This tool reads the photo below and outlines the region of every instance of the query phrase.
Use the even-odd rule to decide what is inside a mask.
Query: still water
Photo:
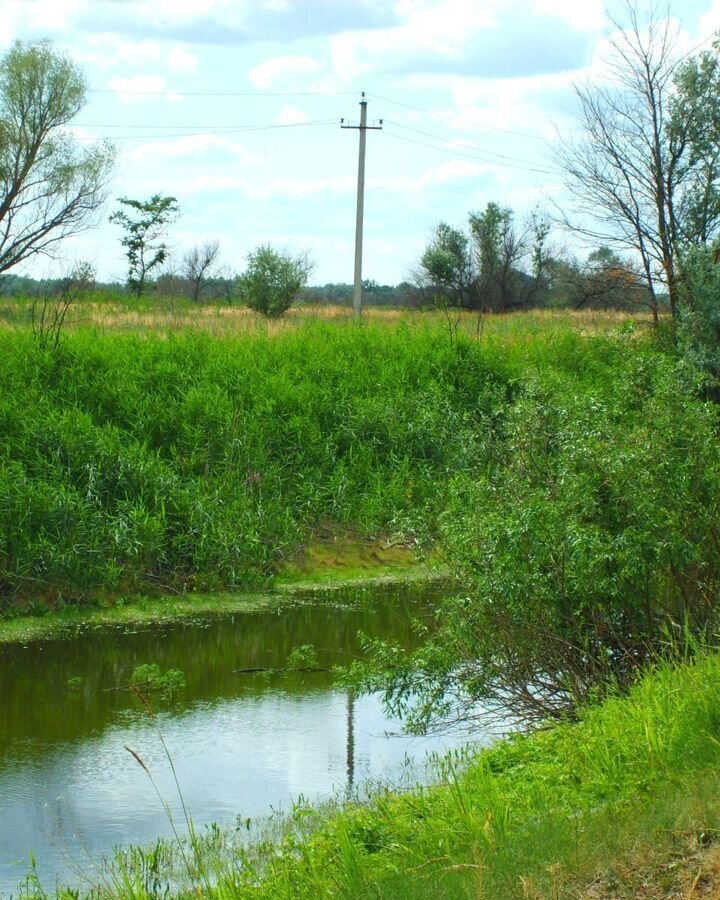
[[[400,724],[384,716],[378,697],[354,698],[334,684],[330,673],[239,675],[237,668],[284,666],[292,649],[302,644],[313,644],[323,667],[348,661],[358,653],[357,631],[413,644],[412,618],[427,613],[437,588],[406,585],[334,593],[332,604],[307,595],[301,603],[275,611],[135,632],[113,631],[90,632],[71,639],[0,648],[0,896],[9,897],[28,870],[31,850],[44,886],[78,881],[79,873],[91,874],[99,859],[117,845],[149,843],[171,831],[167,816],[147,776],[125,747],[136,750],[150,770],[162,796],[182,819],[170,768],[158,736],[158,726],[171,755],[190,815],[198,827],[213,821],[225,824],[288,807],[294,797],[323,798],[373,779],[397,780],[408,760],[421,764],[429,752],[450,749],[464,742],[461,735],[415,739],[398,734]],[[157,701],[154,722],[132,694],[114,689],[126,685],[135,666],[150,662],[184,671],[187,686],[172,703]]]

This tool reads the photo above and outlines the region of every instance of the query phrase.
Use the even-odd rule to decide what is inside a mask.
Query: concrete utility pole
[[[364,201],[366,139],[366,130],[381,130],[383,123],[381,119],[378,125],[367,126],[367,101],[365,97],[365,92],[362,92],[360,126],[344,125],[344,119],[340,119],[342,128],[359,130],[359,151],[356,216],[355,256],[353,302],[353,318],[360,319],[362,306],[362,256]]]

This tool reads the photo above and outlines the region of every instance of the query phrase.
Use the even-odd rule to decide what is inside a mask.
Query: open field
[[[166,334],[189,329],[219,335],[242,333],[280,334],[311,322],[352,323],[352,310],[345,305],[300,306],[291,309],[280,319],[269,319],[245,307],[214,304],[194,305],[184,299],[170,303],[161,299],[136,301],[128,298],[121,300],[80,300],[71,307],[66,324],[68,332],[88,327],[103,332],[152,332]],[[489,336],[507,336],[514,333],[552,330],[570,327],[582,333],[601,333],[630,321],[650,326],[651,318],[641,310],[635,315],[617,310],[537,310],[503,315],[486,314],[481,321],[482,334]],[[411,327],[434,325],[445,327],[446,318],[441,311],[366,307],[363,311],[363,321],[394,326],[402,322]],[[0,328],[27,328],[32,322],[32,300],[0,298]],[[471,337],[478,337],[478,314],[473,312],[452,312],[452,318],[458,317],[460,331]]]

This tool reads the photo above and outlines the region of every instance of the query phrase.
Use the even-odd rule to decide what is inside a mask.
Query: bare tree
[[[659,310],[657,304],[650,295],[644,275],[633,260],[622,258],[608,247],[600,247],[589,254],[586,261],[581,262],[568,256],[555,256],[552,262],[551,280],[554,294],[563,298],[566,304],[577,310],[584,308],[599,308],[622,309],[649,308],[654,321],[657,325]]]
[[[71,60],[54,49],[47,40],[27,45],[17,42],[0,61],[0,273],[36,254],[51,254],[58,241],[87,229],[93,222],[94,214],[106,197],[106,186],[115,161],[112,145],[100,143],[81,149],[65,127],[85,104],[86,86],[83,75]]]
[[[187,281],[178,271],[175,258],[169,253],[163,264],[162,270],[154,282],[154,290],[172,316],[177,310],[177,301],[182,297],[187,296]]]
[[[196,304],[200,301],[202,292],[206,288],[208,280],[213,276],[220,250],[218,240],[205,241],[201,246],[196,245],[184,254],[182,264],[183,275],[190,285],[192,299]]]
[[[35,299],[32,309],[32,331],[37,344],[41,350],[57,350],[68,311],[73,303],[85,296],[94,288],[96,281],[96,273],[93,265],[88,262],[78,262],[70,270],[53,291],[45,291],[40,298]]]
[[[716,232],[720,214],[714,187],[719,172],[716,145],[709,141],[704,149],[699,139],[707,109],[703,99],[717,105],[711,94],[717,87],[716,77],[706,79],[703,96],[690,103],[688,92],[678,80],[683,71],[716,57],[716,52],[680,63],[676,51],[676,32],[669,15],[660,15],[654,6],[643,20],[635,0],[626,0],[627,22],[611,19],[616,31],[611,41],[612,57],[608,63],[614,77],[605,84],[575,86],[579,104],[580,138],[562,143],[556,159],[564,170],[581,212],[596,224],[575,223],[571,226],[605,245],[637,251],[653,304],[658,280],[667,286],[673,315],[677,315],[679,302],[679,257],[684,243],[707,239]],[[701,222],[693,222],[693,216],[704,182],[706,203]]]

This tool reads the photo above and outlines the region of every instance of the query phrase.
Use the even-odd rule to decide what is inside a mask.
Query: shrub
[[[682,288],[685,301],[680,316],[678,333],[680,348],[684,357],[696,371],[704,377],[711,394],[715,399],[720,398],[720,294],[720,266],[714,259],[714,252],[706,247],[692,249],[685,257],[683,263],[683,283]]]
[[[252,309],[269,317],[278,317],[285,313],[294,303],[312,271],[313,265],[305,254],[295,256],[275,250],[268,244],[259,247],[249,255],[247,268],[244,274],[239,277],[238,284],[240,294],[245,303]]]
[[[374,687],[384,687],[389,703],[398,711],[412,710],[418,730],[438,719],[471,718],[489,704],[509,707],[526,720],[562,717],[610,686],[628,686],[645,663],[683,641],[686,635],[713,633],[720,576],[720,549],[716,502],[720,492],[720,450],[717,439],[717,410],[683,392],[675,359],[633,350],[625,360],[616,357],[602,378],[553,378],[547,371],[537,384],[528,383],[485,441],[482,466],[453,478],[448,505],[440,520],[444,550],[458,577],[462,588],[440,605],[437,624],[420,651],[408,657],[396,647],[375,643],[373,669],[361,674]]]

